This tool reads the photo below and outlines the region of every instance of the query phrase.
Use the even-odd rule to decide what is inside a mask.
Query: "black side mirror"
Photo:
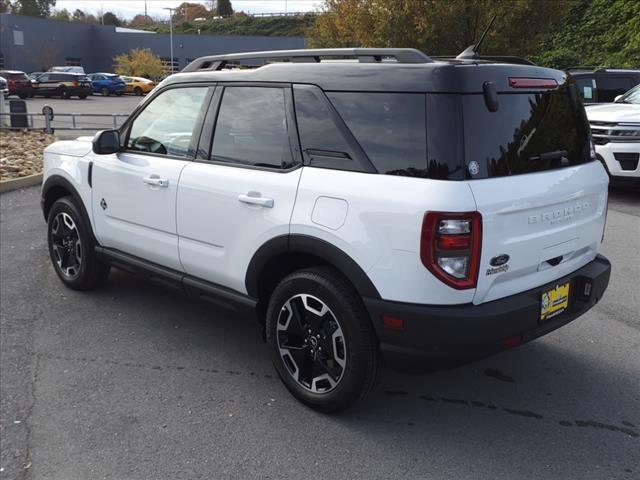
[[[104,130],[96,133],[92,142],[93,152],[100,155],[118,153],[121,149],[119,131],[117,130]]]

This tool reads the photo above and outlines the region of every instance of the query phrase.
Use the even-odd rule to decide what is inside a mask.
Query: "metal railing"
[[[52,133],[56,130],[100,130],[114,128],[118,128],[129,115],[125,114],[73,113],[53,113],[49,114],[41,113],[10,113],[0,113],[0,129],[5,130],[18,130],[27,129],[32,130],[41,129],[46,133]],[[21,126],[14,127],[10,125],[10,117],[27,117],[27,127]],[[95,121],[82,121],[86,119],[95,119]],[[3,121],[8,116],[9,122]],[[96,121],[101,118],[105,121]]]

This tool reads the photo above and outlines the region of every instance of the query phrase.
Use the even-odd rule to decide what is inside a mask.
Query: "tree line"
[[[496,22],[484,40],[482,54],[513,55],[527,58],[541,65],[559,68],[574,66],[594,66],[640,68],[640,0],[323,0],[318,14],[296,17],[255,18],[233,10],[230,0],[210,0],[206,2],[184,2],[176,8],[173,18],[175,31],[183,33],[250,35],[306,36],[308,47],[406,47],[417,48],[432,56],[456,54],[477,41],[492,17],[496,15]],[[55,0],[0,0],[0,11],[109,25],[123,25],[162,32],[169,31],[166,24],[145,15],[138,15],[126,22],[111,12],[95,17],[78,9],[73,12],[54,11]]]

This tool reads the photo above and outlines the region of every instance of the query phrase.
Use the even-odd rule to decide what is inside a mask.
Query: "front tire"
[[[273,364],[286,387],[298,400],[312,408],[327,413],[342,411],[367,395],[375,383],[378,366],[378,345],[368,315],[360,297],[351,284],[332,268],[318,267],[292,273],[277,286],[269,302],[266,319],[267,340]]]
[[[137,86],[134,88],[134,92],[136,96],[142,96],[143,92],[141,88]]]
[[[101,95],[104,96],[104,97],[109,96],[109,91],[107,87],[102,87],[100,90]]]
[[[95,242],[91,233],[90,227],[84,219],[79,208],[71,197],[64,197],[57,200],[51,208],[48,217],[48,245],[50,257],[57,274],[66,286],[75,290],[91,290],[105,282],[108,276],[110,267],[97,259],[95,252]]]

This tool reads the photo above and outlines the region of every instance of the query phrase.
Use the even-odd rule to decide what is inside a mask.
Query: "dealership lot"
[[[74,138],[80,135],[92,134],[99,129],[113,128],[112,114],[129,114],[144,97],[129,95],[103,97],[99,95],[92,95],[83,100],[76,97],[70,99],[48,98],[38,97],[26,99],[27,113],[40,114],[45,105],[52,106],[54,113],[54,119],[52,125],[57,136],[62,139]],[[87,130],[67,130],[63,129],[72,127],[72,121],[70,117],[57,115],[70,113],[79,114],[103,114],[103,117],[77,117],[77,127],[87,127]],[[34,117],[35,126],[44,128],[44,119],[40,117]],[[121,124],[125,117],[118,117],[117,122]],[[7,113],[8,111],[8,102],[17,98],[12,96],[7,101]]]
[[[493,478],[637,478],[640,469],[640,299],[636,290],[640,282],[640,198],[629,190],[612,192],[604,249],[613,266],[612,280],[603,301],[581,319],[531,344],[458,368],[419,375],[399,374],[384,369],[377,389],[366,403],[338,416],[325,416],[307,409],[292,398],[277,379],[255,325],[209,305],[194,302],[120,272],[113,272],[105,289],[85,294],[64,288],[53,271],[46,252],[45,225],[39,207],[38,187],[1,195],[1,377],[2,478],[64,479],[109,478]],[[88,102],[59,102],[90,105],[129,99],[93,98]]]

